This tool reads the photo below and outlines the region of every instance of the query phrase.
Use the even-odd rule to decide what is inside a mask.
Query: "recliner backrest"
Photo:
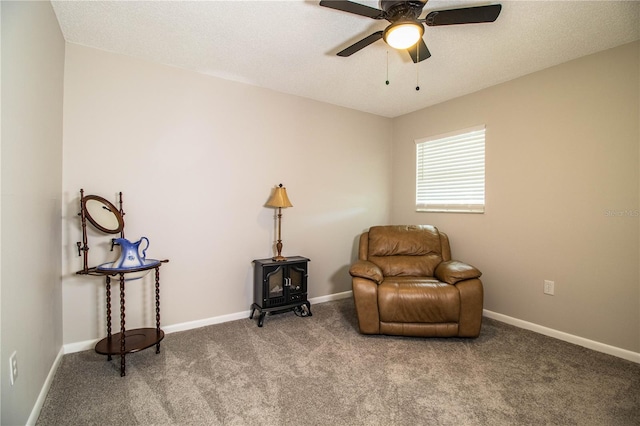
[[[448,238],[440,234],[436,227],[429,225],[406,225],[396,226],[375,226],[370,228],[367,237],[361,239],[360,255],[361,259],[366,251],[366,259],[380,267],[384,276],[433,276],[436,267],[444,260],[450,260],[450,252]],[[361,246],[366,243],[366,247]]]

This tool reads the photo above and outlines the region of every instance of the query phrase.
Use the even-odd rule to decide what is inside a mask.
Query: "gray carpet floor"
[[[254,320],[240,320],[167,335],[162,343],[160,355],[151,349],[127,355],[127,377],[119,376],[119,356],[110,361],[92,351],[69,354],[63,357],[37,422],[38,426],[55,425],[640,425],[640,365],[485,318],[480,338],[474,339],[432,339],[362,335],[358,334],[352,298],[312,306],[313,317],[296,317],[293,312],[267,316],[261,329]]]

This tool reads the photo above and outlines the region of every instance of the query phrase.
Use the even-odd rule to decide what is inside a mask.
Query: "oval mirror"
[[[122,216],[116,207],[104,198],[94,195],[88,195],[83,198],[82,203],[82,208],[84,209],[86,217],[93,226],[103,232],[113,234],[119,233],[123,230],[124,224]]]

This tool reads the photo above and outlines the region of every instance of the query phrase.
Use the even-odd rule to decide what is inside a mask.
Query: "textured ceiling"
[[[319,0],[301,0],[259,1],[238,0],[230,1],[52,1],[65,41],[146,59],[211,75],[389,117],[398,116],[576,58],[640,39],[640,1],[497,1],[493,2],[430,0],[424,7],[423,17],[428,11],[496,3],[502,3],[502,13],[495,23],[426,27],[424,38],[433,56],[415,65],[406,52],[391,49],[381,40],[347,58],[335,56],[337,52],[371,33],[385,28],[387,21],[378,21],[319,6]],[[379,8],[378,1],[360,1],[364,5]],[[420,91],[414,90],[419,81]]]

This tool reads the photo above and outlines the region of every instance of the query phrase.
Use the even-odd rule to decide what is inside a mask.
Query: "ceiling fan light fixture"
[[[424,30],[423,26],[417,22],[397,22],[392,24],[385,29],[383,37],[386,43],[392,47],[398,49],[406,49],[416,44],[420,39],[423,36]]]

